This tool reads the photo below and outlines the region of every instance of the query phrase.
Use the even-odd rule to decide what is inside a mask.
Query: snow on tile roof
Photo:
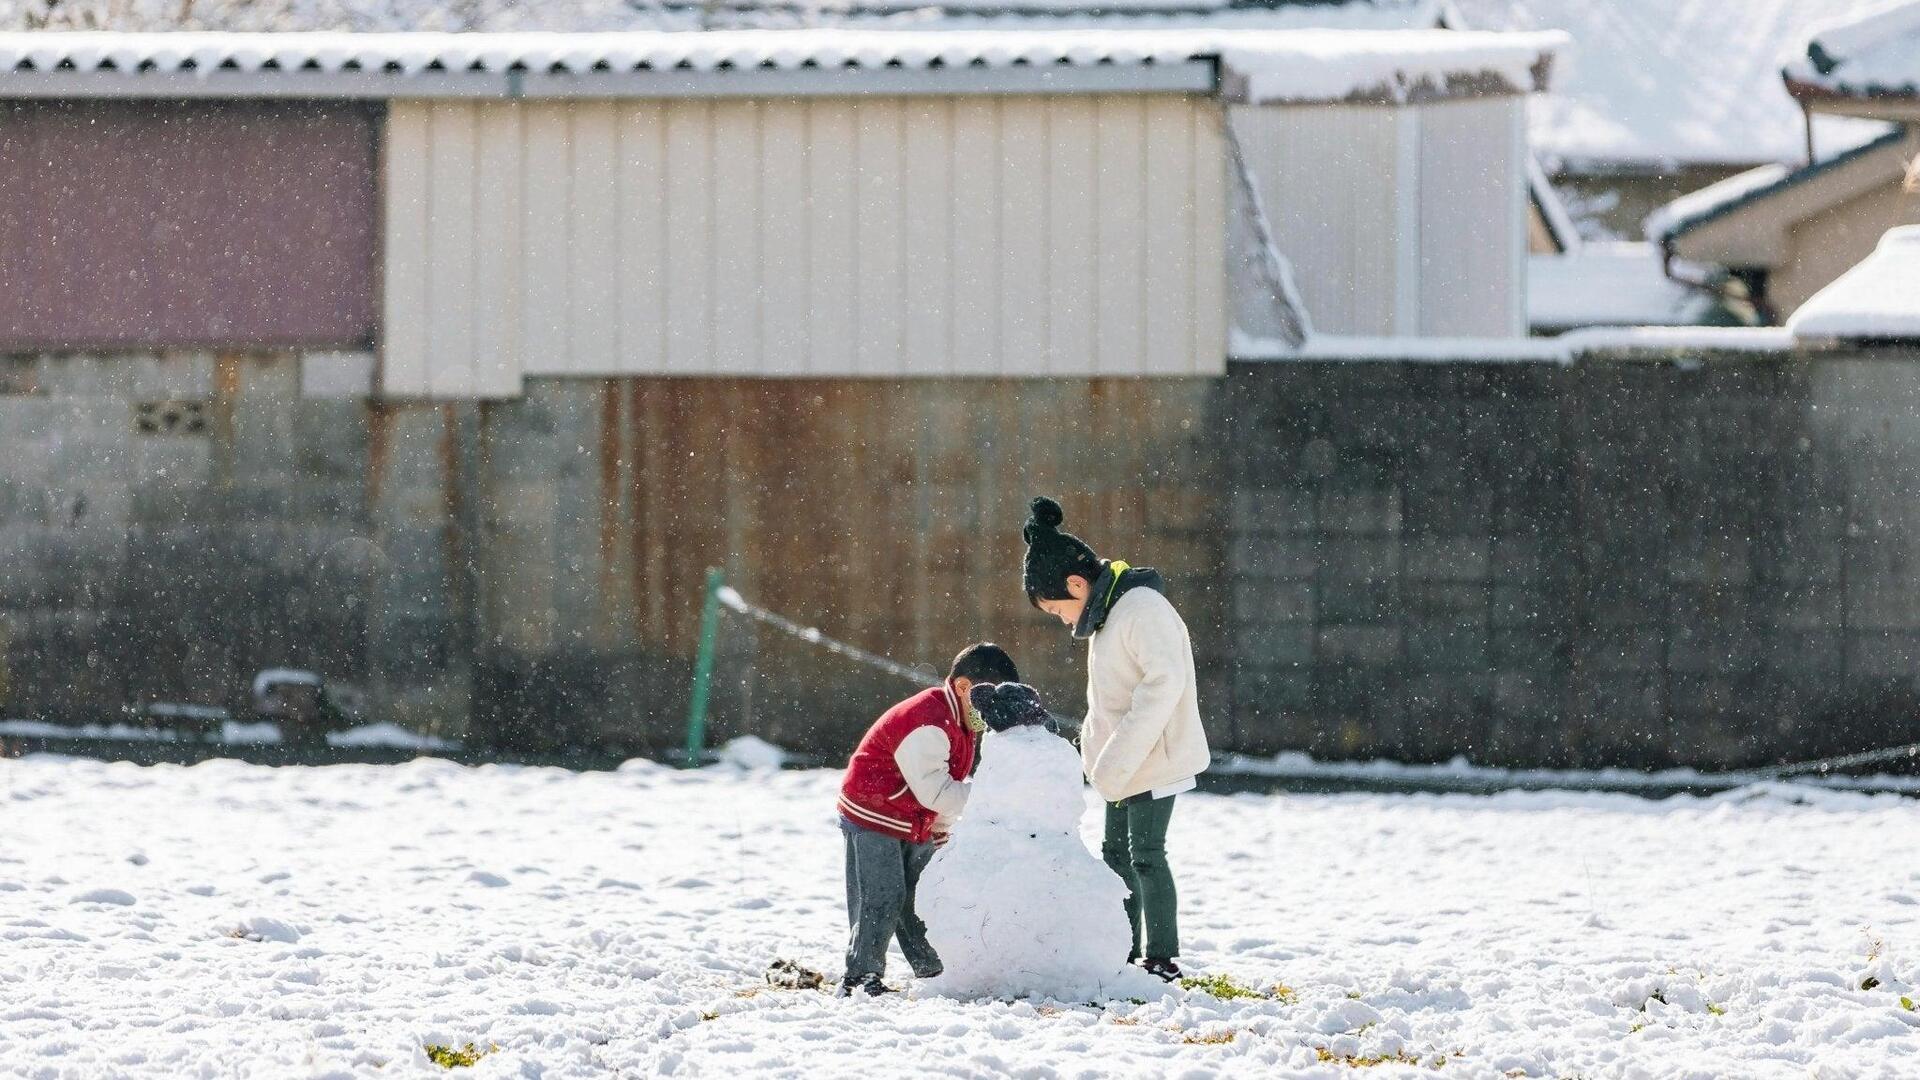
[[[1552,91],[1529,104],[1532,145],[1555,165],[1575,172],[1688,164],[1743,166],[1804,159],[1804,121],[1779,76],[1783,59],[1822,21],[1872,10],[1886,0],[1454,0],[1460,24],[1477,29],[1512,30],[1564,29],[1573,41],[1557,63]],[[1858,144],[1885,130],[1881,125],[1842,117],[1816,117],[1816,142],[1823,153]]]
[[[1646,242],[1587,243],[1568,253],[1529,255],[1527,270],[1528,319],[1534,330],[1556,332],[1582,327],[1605,326],[1685,326],[1702,324],[1718,307],[1713,296],[1673,280],[1664,273],[1660,249]]]
[[[1789,87],[1800,94],[1852,97],[1920,97],[1920,2],[1901,1],[1857,18],[1826,24],[1816,29],[1807,40],[1803,54],[1787,65],[1785,72]]]
[[[991,69],[1024,66],[1134,67],[1212,59],[1243,80],[1250,101],[1319,101],[1385,97],[1400,99],[1463,82],[1526,93],[1542,85],[1560,35],[1433,31],[985,30],[886,31],[839,29],[579,33],[141,33],[87,32],[0,33],[0,79],[15,80],[36,74],[112,72],[125,75],[302,72],[401,75],[523,72],[580,75],[596,72],[763,70]]]
[[[1787,321],[1787,330],[1797,339],[1895,339],[1920,340],[1920,225],[1906,225],[1887,231],[1869,256],[1806,301]]]

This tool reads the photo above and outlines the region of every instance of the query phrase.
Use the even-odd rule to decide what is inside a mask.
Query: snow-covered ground
[[[461,1074],[481,1077],[1317,1075],[1500,1077],[1920,1076],[1920,1016],[1900,1004],[1920,980],[1920,801],[1776,786],[1658,803],[1620,795],[1184,797],[1171,834],[1190,966],[1292,991],[1280,1000],[1219,1001],[1198,992],[1143,1004],[970,1003],[901,997],[851,1001],[762,987],[761,972],[777,956],[834,971],[845,928],[832,772],[673,771],[645,763],[601,775],[446,763],[273,769],[226,762],[155,768],[36,756],[0,765],[0,1076],[86,1077],[448,1076],[424,1056],[426,1043],[500,1048]],[[1353,1074],[1341,1060],[1414,1059]]]

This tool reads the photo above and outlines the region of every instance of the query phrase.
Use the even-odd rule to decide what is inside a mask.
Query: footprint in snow
[[[670,883],[671,887],[687,889],[706,888],[711,887],[711,883],[703,879],[690,877],[677,880]]]
[[[108,888],[102,888],[89,891],[73,897],[70,902],[76,904],[87,903],[122,906],[130,906],[136,903],[135,896],[123,890]]]
[[[475,870],[468,874],[468,880],[485,887],[502,887],[509,884],[509,879],[496,874],[480,870]]]

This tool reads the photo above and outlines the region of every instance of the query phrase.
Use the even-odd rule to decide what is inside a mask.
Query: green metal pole
[[[710,568],[707,575],[700,637],[690,698],[686,740],[685,768],[699,766],[705,743],[707,715],[720,612],[719,594],[724,584],[723,572],[717,568]]]

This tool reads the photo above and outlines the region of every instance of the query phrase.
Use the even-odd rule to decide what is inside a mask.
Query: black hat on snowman
[[[969,693],[971,703],[991,730],[999,733],[1020,726],[1046,726],[1050,718],[1033,687],[1016,681],[996,684],[974,684]]]

